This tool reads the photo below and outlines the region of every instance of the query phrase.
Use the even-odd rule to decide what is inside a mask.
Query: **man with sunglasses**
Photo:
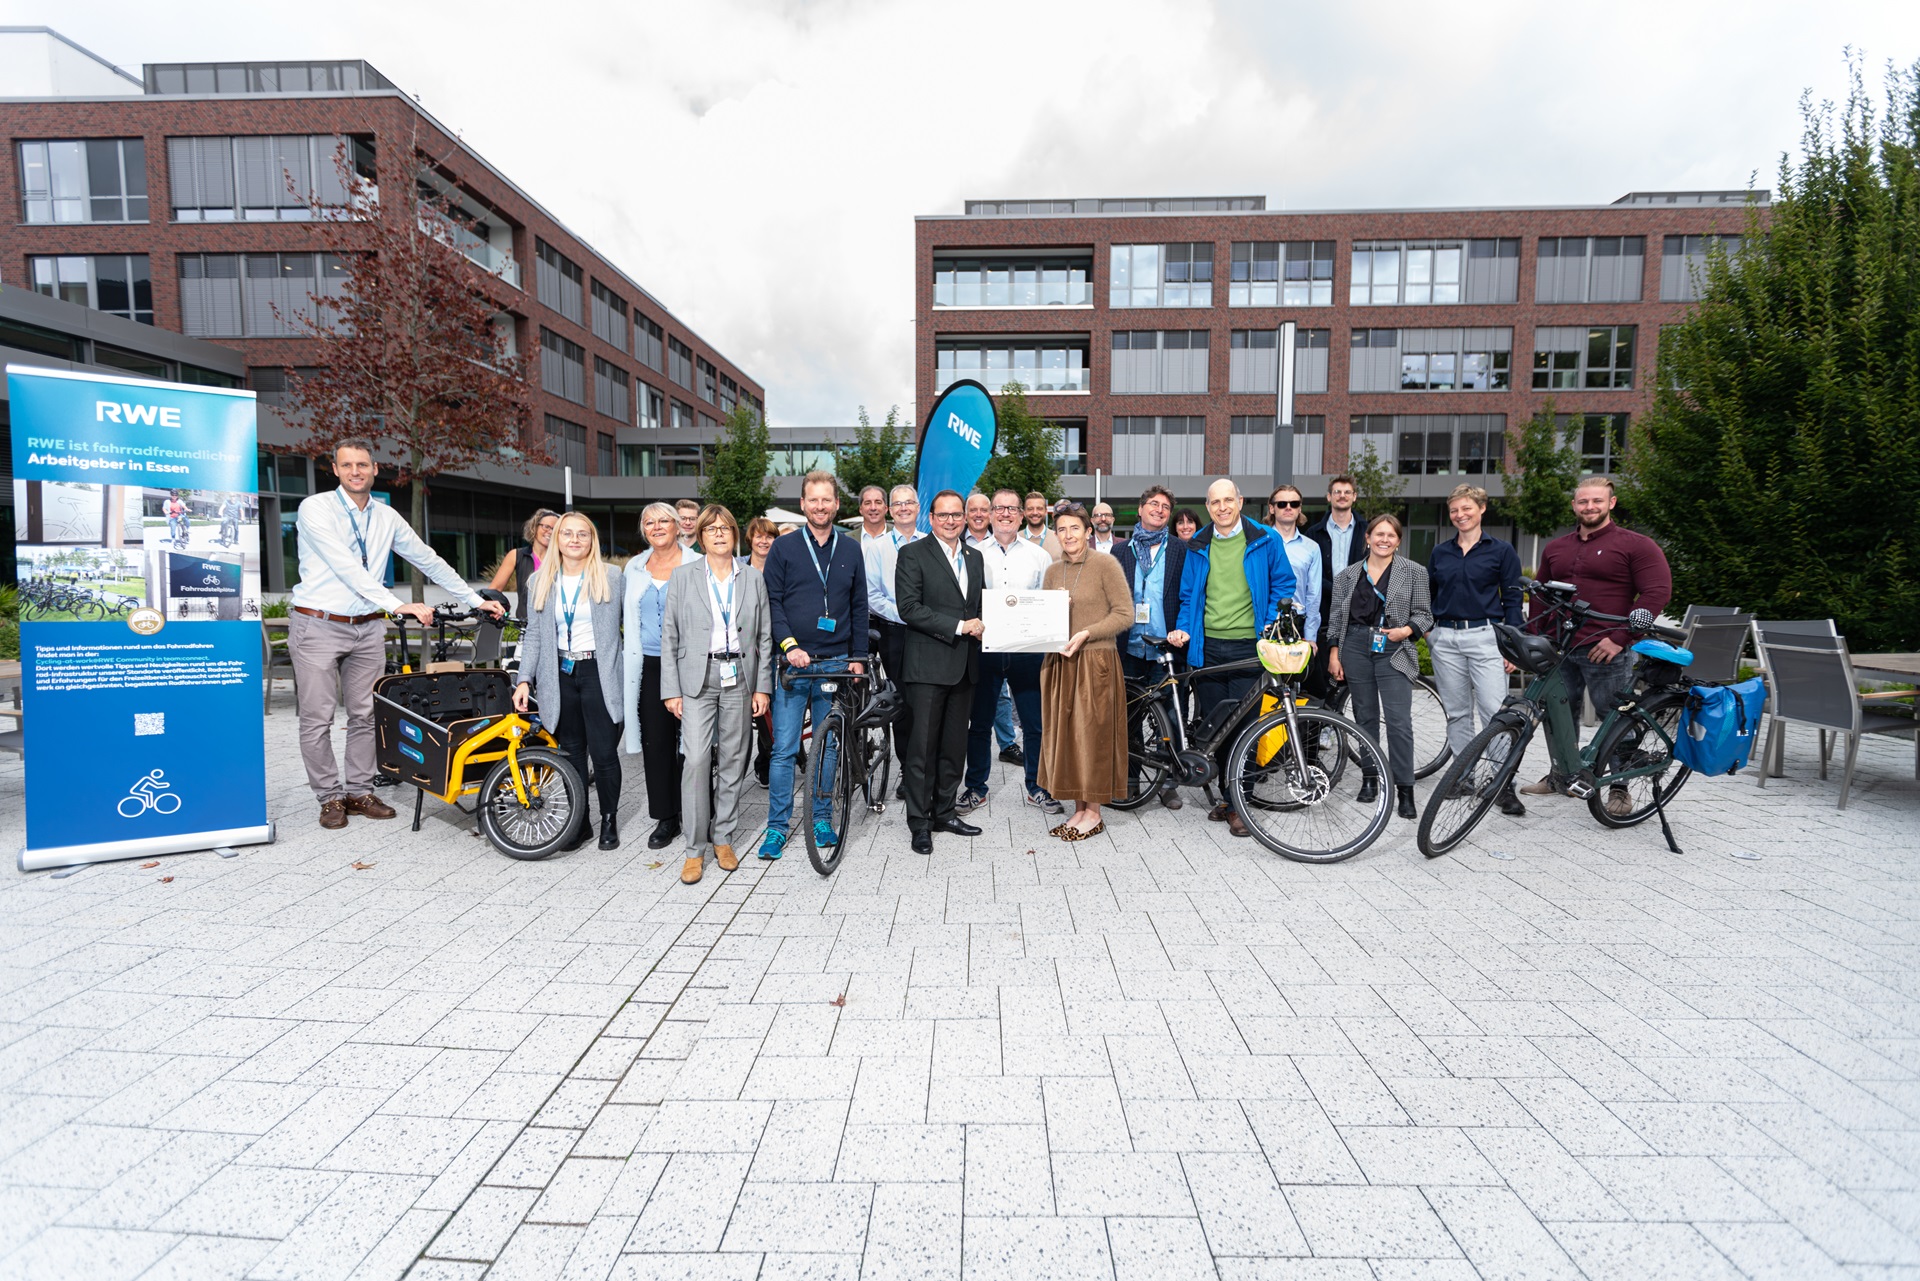
[[[1268,503],[1269,522],[1286,549],[1296,582],[1296,601],[1305,618],[1303,627],[1305,639],[1317,644],[1320,621],[1321,573],[1322,564],[1320,546],[1301,531],[1300,523],[1303,512],[1303,496],[1298,488],[1290,484],[1281,484],[1273,490]]]

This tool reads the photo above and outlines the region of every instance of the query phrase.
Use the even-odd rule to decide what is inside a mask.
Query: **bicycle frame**
[[[1218,775],[1211,757],[1222,744],[1230,742],[1250,716],[1258,713],[1262,696],[1271,694],[1275,683],[1257,658],[1178,672],[1172,670],[1172,655],[1163,653],[1157,661],[1167,672],[1151,684],[1129,684],[1128,702],[1162,700],[1170,709],[1174,741],[1168,744],[1180,782],[1184,785],[1210,785]],[[1213,734],[1197,739],[1191,737],[1181,693],[1201,672],[1213,676],[1241,671],[1254,671],[1260,676],[1236,704],[1232,715],[1221,720]],[[1188,770],[1181,758],[1191,750],[1205,756],[1204,770]],[[1292,698],[1285,700],[1289,707],[1294,705]]]

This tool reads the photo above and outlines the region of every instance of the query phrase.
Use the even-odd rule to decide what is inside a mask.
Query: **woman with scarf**
[[[1127,541],[1115,544],[1113,554],[1130,586],[1133,603],[1133,624],[1120,643],[1122,671],[1128,680],[1152,681],[1161,674],[1157,651],[1147,638],[1164,638],[1178,614],[1180,580],[1188,543],[1172,533],[1173,498],[1169,490],[1157,484],[1149,487],[1139,498],[1137,524]],[[1178,788],[1169,776],[1160,787],[1159,800],[1166,809],[1178,810],[1184,804]],[[1182,664],[1176,650],[1176,664]]]

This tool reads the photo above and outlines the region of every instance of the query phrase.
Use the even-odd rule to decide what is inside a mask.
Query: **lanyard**
[[[584,573],[575,586],[572,602],[568,602],[563,578],[555,583],[559,597],[566,629],[566,650],[573,650],[572,637],[573,624],[580,592],[584,584]]]
[[[358,546],[360,559],[363,569],[369,569],[369,554],[366,540],[361,531],[355,513],[354,505],[346,497],[343,491],[337,488],[336,492],[347,515],[353,537]],[[371,517],[369,509],[368,518],[368,528],[371,533]]]
[[[834,553],[837,549],[838,530],[831,531],[827,547],[827,555],[824,569],[819,558],[817,544],[810,530],[803,531],[807,542],[811,560],[821,581],[823,596],[823,617],[832,618],[831,603],[828,588],[828,579]]]
[[[737,651],[736,636],[731,623],[732,609],[739,572],[739,562],[736,557],[733,570],[727,581],[727,593],[723,604],[717,582],[710,565],[706,566],[706,577],[715,607],[723,622],[724,649],[728,652]]]

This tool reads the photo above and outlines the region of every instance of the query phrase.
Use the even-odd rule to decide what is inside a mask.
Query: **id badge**
[[[562,658],[560,665],[561,673],[569,675],[573,673],[575,666],[575,660],[572,658]]]
[[[732,688],[738,681],[738,663],[734,661],[723,661],[720,668],[722,689]]]
[[[1151,612],[1149,604],[1145,602],[1136,602],[1134,612],[1134,622],[1139,625],[1145,625],[1151,623]]]
[[[1376,629],[1372,632],[1371,645],[1371,652],[1375,654],[1381,654],[1385,652],[1387,638],[1383,629]]]
[[[830,616],[822,616],[816,621],[818,630],[827,634],[832,634],[837,630],[838,620]]]

